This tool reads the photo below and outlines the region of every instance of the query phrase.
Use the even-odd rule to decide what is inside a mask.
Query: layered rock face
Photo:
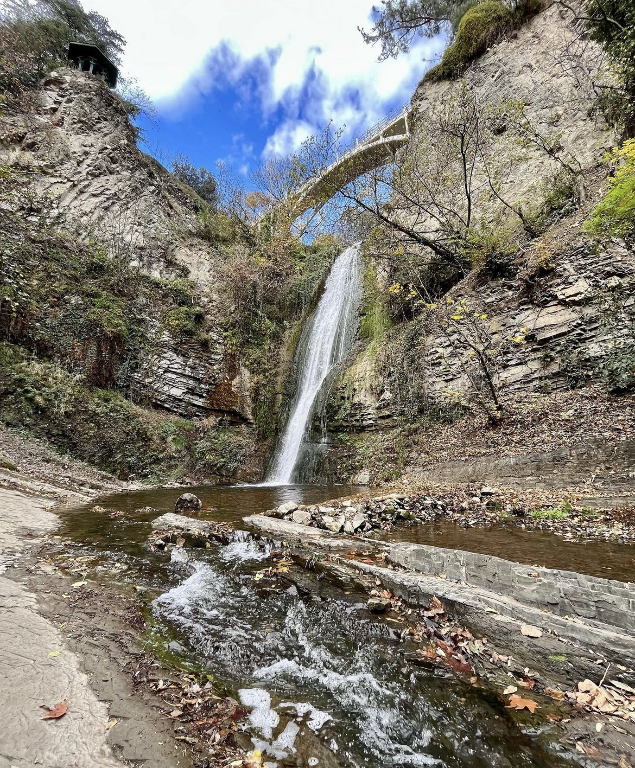
[[[207,344],[185,343],[160,326],[157,307],[147,307],[150,337],[129,378],[131,389],[148,403],[187,418],[216,416],[228,423],[251,423],[251,407],[247,390],[248,374],[237,375],[235,362],[228,359],[219,322],[222,318],[222,292],[214,271],[220,257],[213,244],[197,236],[202,201],[155,160],[138,150],[136,134],[123,103],[100,79],[76,70],[62,69],[49,75],[41,85],[39,106],[30,114],[0,117],[0,164],[29,178],[29,190],[41,202],[34,213],[55,228],[71,232],[81,241],[97,240],[114,256],[151,277],[168,280],[187,278],[195,283],[199,303],[205,311]],[[26,211],[16,209],[15,214],[22,217]]]
[[[155,160],[138,150],[135,130],[120,99],[98,78],[76,70],[62,69],[49,75],[42,83],[40,104],[33,114],[1,118],[0,163],[34,171],[32,186],[34,191],[49,198],[51,205],[50,215],[53,221],[76,226],[87,238],[93,236],[104,241],[113,253],[127,255],[146,271],[159,276],[179,275],[184,271],[203,286],[212,287],[215,254],[211,245],[193,236],[196,228],[197,196],[175,179]]]
[[[600,115],[591,118],[589,113],[605,74],[605,55],[598,45],[581,37],[584,27],[569,10],[554,4],[475,60],[459,80],[421,83],[412,98],[415,147],[417,137],[425,132],[428,121],[467,92],[480,107],[516,104],[524,106],[523,114],[532,130],[549,139],[562,158],[586,170],[600,162],[605,150],[612,146],[615,137]],[[560,163],[530,142],[519,148],[503,125],[491,155],[500,159],[498,170],[505,169],[499,179],[501,196],[513,203],[543,197],[547,191],[541,185],[550,184]],[[493,200],[487,207],[487,216],[499,207]]]
[[[421,84],[413,98],[415,125],[412,142],[404,151],[403,162],[419,150],[418,141],[435,115],[465,91],[481,105],[494,105],[512,101],[525,104],[525,115],[537,132],[547,137],[580,171],[582,198],[579,209],[553,224],[542,236],[524,244],[514,276],[501,279],[475,271],[450,291],[448,297],[467,297],[468,305],[482,312],[494,341],[519,339],[519,343],[502,345],[495,362],[495,383],[502,393],[543,388],[545,392],[578,385],[594,375],[614,351],[629,344],[634,331],[622,308],[631,306],[635,277],[635,254],[620,240],[601,246],[584,235],[583,223],[601,193],[604,175],[602,157],[615,138],[600,117],[589,117],[594,95],[591,84],[601,78],[602,52],[592,43],[582,40],[571,13],[554,5],[472,64],[461,80]],[[457,352],[457,337],[433,320],[404,322],[361,352],[336,385],[329,404],[329,429],[334,432],[379,430],[399,424],[399,419],[417,412],[417,399],[432,407],[462,400],[471,385]],[[552,190],[558,163],[549,153],[532,146],[517,147],[504,130],[490,153],[511,170],[501,177],[501,195],[513,204],[523,201],[526,209],[539,207]],[[479,215],[496,229],[502,203],[491,199],[480,204]],[[387,288],[380,260],[379,281]]]

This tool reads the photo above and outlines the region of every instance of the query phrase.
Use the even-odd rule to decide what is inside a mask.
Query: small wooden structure
[[[118,74],[118,69],[97,46],[91,44],[78,42],[72,42],[69,44],[68,55],[69,60],[78,69],[103,78],[110,88],[115,88],[117,84]]]

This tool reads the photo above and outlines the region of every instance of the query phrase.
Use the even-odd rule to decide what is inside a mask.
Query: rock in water
[[[386,611],[390,606],[390,600],[383,598],[376,597],[372,597],[367,601],[367,606],[368,610],[374,613],[382,613]]]
[[[195,495],[191,493],[184,493],[178,499],[175,506],[175,512],[180,513],[187,510],[190,511],[200,511],[202,504],[201,500]]]
[[[305,525],[309,525],[312,518],[311,513],[307,510],[297,510],[293,512],[292,517],[293,522]]]
[[[278,507],[278,513],[283,516],[293,512],[298,509],[298,504],[293,501],[288,501]]]

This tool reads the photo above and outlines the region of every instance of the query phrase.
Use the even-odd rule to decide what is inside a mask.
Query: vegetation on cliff
[[[501,360],[511,359],[526,337],[523,323],[501,335],[481,303],[456,289],[515,280],[535,300],[542,279],[553,274],[554,252],[545,233],[583,206],[588,187],[580,160],[567,149],[556,121],[539,125],[521,101],[485,98],[462,82],[450,85],[443,103],[417,118],[409,146],[391,165],[369,172],[339,191],[340,209],[334,217],[326,207],[290,235],[292,213],[285,204],[302,183],[326,166],[340,149],[341,133],[330,126],[289,157],[264,164],[253,177],[258,191],[247,191],[225,167],[213,173],[180,156],[173,162],[171,182],[183,195],[184,219],[171,221],[169,237],[188,238],[213,264],[214,292],[189,279],[187,268],[166,257],[157,277],[137,265],[135,249],[101,238],[95,231],[53,222],[45,201],[32,192],[42,168],[1,168],[5,208],[1,236],[3,271],[0,322],[6,362],[4,420],[48,437],[66,450],[80,451],[71,434],[86,434],[89,420],[107,430],[105,412],[131,453],[111,433],[101,449],[86,438],[84,457],[105,467],[149,475],[153,470],[231,475],[252,451],[256,440],[271,447],[280,406],[293,382],[288,366],[304,320],[312,308],[342,241],[332,235],[315,236],[328,229],[366,240],[367,269],[360,336],[376,369],[390,386],[390,398],[400,418],[452,419],[473,407],[484,411],[494,423],[504,411],[497,387]],[[519,26],[542,7],[534,0],[509,5],[495,0],[463,3],[388,1],[373,33],[387,56],[406,49],[414,34],[447,30],[452,42],[427,80],[456,77],[493,42]],[[18,48],[39,74],[60,63],[60,47],[69,36],[103,34],[103,45],[123,45],[123,39],[90,14],[65,22],[65,3],[43,0],[48,14],[0,23],[4,43],[20,40]],[[175,411],[148,392],[147,358],[179,352],[206,365],[212,356],[221,373],[205,406],[211,418]],[[630,143],[611,157],[617,171],[606,197],[590,218],[589,228],[597,236],[632,234],[633,171]],[[623,318],[613,313],[612,335],[619,339],[620,364],[605,356],[601,375],[595,360],[592,376],[603,375],[614,392],[631,387]],[[441,342],[435,370],[461,374],[467,390],[451,385],[441,397],[429,389],[428,336],[436,328]],[[3,114],[28,114],[38,87],[34,69],[5,102]],[[517,162],[536,157],[550,171],[539,182],[516,193]],[[593,17],[614,65],[627,45],[623,31],[615,38]],[[10,86],[22,60],[3,57],[0,74]],[[250,403],[242,410],[235,405],[236,387],[246,388]],[[154,447],[142,462],[132,456],[144,439]],[[117,427],[116,408],[134,426],[132,435]],[[55,411],[55,396],[75,409]],[[627,74],[622,73],[621,97],[628,96]],[[569,368],[592,370],[578,359]],[[299,239],[310,231],[310,245]]]
[[[110,27],[109,21],[98,13],[84,11],[80,4],[71,0],[37,0],[33,2],[10,0],[0,11],[0,105],[4,111],[20,110],[27,107],[41,78],[55,66],[66,66],[68,45],[72,41],[81,41],[96,45],[100,48],[116,63],[121,59],[125,45],[125,39]]]
[[[485,52],[493,44],[497,42],[505,35],[523,25],[530,18],[544,8],[544,0],[526,0],[511,5],[500,0],[484,0],[467,7],[458,24],[451,45],[446,49],[440,63],[428,71],[424,79],[428,81],[456,78],[465,70],[469,63]]]

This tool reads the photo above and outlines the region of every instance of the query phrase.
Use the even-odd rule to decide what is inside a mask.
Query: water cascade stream
[[[248,712],[236,738],[246,750],[258,749],[267,768],[575,768],[571,750],[558,743],[558,733],[538,714],[516,722],[496,691],[471,681],[416,653],[424,647],[408,633],[398,616],[377,617],[367,611],[367,592],[350,583],[345,586],[322,569],[287,564],[270,556],[279,550],[278,544],[257,539],[242,529],[242,516],[261,513],[294,497],[304,504],[318,504],[339,495],[349,496],[360,489],[344,486],[262,487],[193,487],[204,504],[203,518],[232,524],[236,529],[228,543],[202,547],[173,547],[170,560],[164,551],[152,551],[146,542],[153,518],[173,508],[178,489],[147,489],[101,499],[104,508],[121,510],[121,515],[96,514],[93,504],[64,512],[63,544],[56,544],[90,579],[129,591],[140,590],[150,614],[148,645],[194,675],[213,676],[219,695],[224,691],[243,705]],[[544,531],[534,546],[531,532],[516,530],[512,536],[501,526],[482,533],[479,548],[496,556],[518,551],[531,563],[536,552],[549,553],[559,562],[570,547],[573,562],[602,562],[632,579],[632,553],[627,546],[606,543],[569,544]],[[442,529],[443,540],[454,534],[453,544],[467,548],[478,538],[476,529]]]
[[[298,373],[298,386],[290,407],[289,416],[283,432],[279,440],[266,481],[267,485],[284,485],[296,481],[316,401],[329,375],[345,357],[350,349],[356,327],[356,312],[361,294],[362,263],[359,244],[355,244],[342,252],[335,261],[325,285],[325,289],[316,309],[307,322],[299,343],[296,365]]]

